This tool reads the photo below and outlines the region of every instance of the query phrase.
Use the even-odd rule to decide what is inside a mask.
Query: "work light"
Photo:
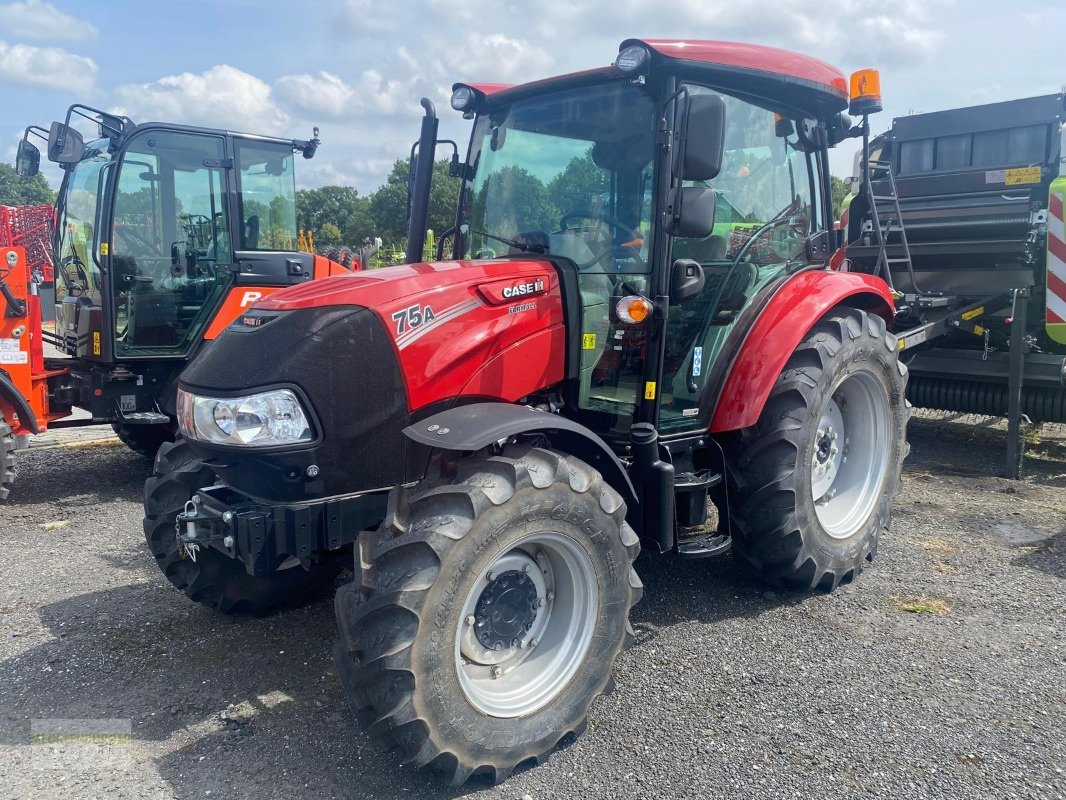
[[[451,96],[450,104],[453,109],[457,111],[463,112],[471,110],[477,98],[477,94],[474,89],[468,86],[458,86],[454,90]]]
[[[616,58],[615,63],[616,68],[620,71],[627,74],[640,72],[649,60],[649,53],[647,48],[641,45],[631,45],[621,50]]]

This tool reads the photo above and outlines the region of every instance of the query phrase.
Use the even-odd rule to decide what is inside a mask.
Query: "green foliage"
[[[395,163],[384,185],[370,196],[370,216],[377,227],[372,236],[380,236],[387,245],[399,244],[405,237],[409,165],[409,159],[399,159]],[[441,160],[434,163],[433,182],[429,205],[429,227],[439,233],[451,227],[454,223],[460,184],[459,180],[449,176],[449,161]]]
[[[56,195],[49,187],[43,175],[39,174],[30,179],[21,178],[10,165],[0,163],[0,205],[13,206],[47,204],[54,204]]]
[[[367,238],[381,238],[389,255],[395,250],[403,251],[406,233],[408,159],[399,159],[394,164],[384,184],[369,196],[360,196],[355,188],[333,185],[297,191],[296,212],[298,229],[313,232],[316,245],[341,244],[356,248]],[[442,160],[435,163],[429,213],[429,227],[438,233],[451,227],[454,223],[460,182],[448,175],[449,161]],[[380,260],[387,262],[391,258],[383,256]]]
[[[830,176],[831,186],[831,196],[835,219],[839,220],[841,214],[843,210],[845,200],[850,192],[850,187],[843,179],[836,176]]]
[[[321,226],[315,236],[315,243],[325,245],[334,245],[340,243],[342,234],[340,229],[334,222],[326,220]]]

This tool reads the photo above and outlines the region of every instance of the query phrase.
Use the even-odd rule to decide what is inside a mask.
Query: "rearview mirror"
[[[65,164],[76,163],[81,160],[84,150],[84,141],[80,133],[74,129],[62,123],[56,121],[51,124],[48,140],[48,159],[54,163]]]
[[[39,173],[40,151],[36,146],[24,139],[19,141],[16,157],[15,168],[17,174],[23,178],[29,178],[33,177]]]
[[[697,181],[714,179],[721,169],[724,151],[725,105],[721,95],[701,95],[689,96],[688,104],[687,125],[683,133],[683,145],[680,149],[683,156],[679,177],[684,180]]]
[[[669,296],[671,304],[679,304],[697,297],[703,289],[705,284],[705,274],[701,265],[693,259],[682,258],[677,260],[672,264],[670,279],[670,292]]]
[[[670,236],[689,238],[702,238],[710,235],[713,229],[715,216],[716,194],[714,190],[706,187],[683,187],[673,191],[673,213],[667,216],[667,232]]]

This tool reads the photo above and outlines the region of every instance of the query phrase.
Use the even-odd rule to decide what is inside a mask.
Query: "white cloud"
[[[368,34],[394,30],[400,27],[401,22],[415,10],[402,0],[384,3],[379,0],[345,0],[340,17],[340,29],[347,33]]]
[[[285,76],[279,79],[274,86],[274,91],[279,103],[294,112],[312,116],[321,116],[334,119],[343,119],[350,114],[354,90],[339,77],[331,73],[323,71],[314,75],[308,74]]]
[[[93,60],[56,47],[38,47],[22,44],[9,45],[0,40],[0,81],[25,86],[76,93],[85,92],[92,88],[98,69]]]
[[[164,77],[150,83],[119,86],[113,93],[115,111],[128,115],[138,121],[162,120],[266,134],[281,134],[287,127],[290,118],[275,103],[270,85],[261,79],[228,65],[216,65],[200,73],[186,73]]]
[[[95,39],[98,35],[98,29],[91,23],[61,11],[51,4],[40,0],[26,0],[26,2],[18,2],[0,5],[0,17],[8,34],[19,38],[61,40],[84,40]]]

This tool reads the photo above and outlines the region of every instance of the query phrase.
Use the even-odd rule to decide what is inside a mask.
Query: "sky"
[[[406,155],[418,134],[421,96],[436,102],[443,137],[466,142],[470,125],[448,107],[451,84],[459,81],[515,83],[612,63],[620,42],[629,37],[738,40],[784,47],[822,58],[846,74],[863,67],[880,69],[886,110],[872,122],[876,131],[889,127],[893,116],[1062,91],[1066,78],[1066,1],[1030,0],[1023,5],[990,0],[899,0],[877,3],[854,0],[746,0],[329,0],[307,3],[219,0],[172,3],[0,0],[0,157],[11,164],[23,127],[60,118],[73,101],[128,115],[136,121],[158,120],[307,139],[314,125],[320,126],[323,144],[313,162],[298,160],[298,183],[305,188],[334,183],[353,185],[364,195],[381,184],[395,158]],[[849,175],[855,147],[845,143],[831,158],[834,173]],[[46,174],[55,186],[57,172],[50,164]]]

